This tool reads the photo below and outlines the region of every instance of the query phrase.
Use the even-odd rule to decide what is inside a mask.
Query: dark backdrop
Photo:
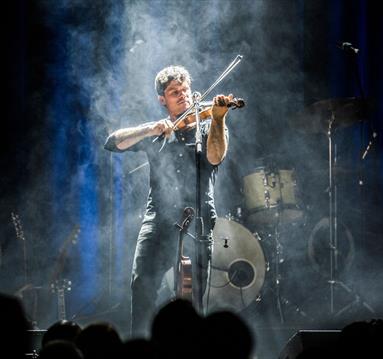
[[[347,307],[347,321],[355,315],[347,306],[360,308],[360,295],[376,313],[381,313],[382,271],[382,248],[381,224],[383,167],[382,162],[382,18],[373,1],[203,1],[190,3],[183,1],[49,2],[17,0],[7,5],[2,13],[4,98],[1,149],[1,224],[0,285],[1,291],[22,294],[31,316],[41,328],[56,320],[54,296],[46,286],[54,276],[72,279],[72,289],[67,298],[68,317],[90,320],[104,316],[124,325],[128,320],[130,270],[136,237],[145,204],[148,171],[146,167],[129,173],[146,160],[142,154],[110,154],[102,149],[106,136],[115,129],[162,117],[153,88],[153,79],[158,70],[172,63],[183,64],[191,71],[195,88],[203,92],[238,53],[244,56],[243,61],[217,89],[217,93],[232,93],[246,100],[246,108],[230,112],[230,151],[219,171],[216,193],[218,214],[223,217],[244,207],[243,177],[254,172],[255,168],[273,163],[280,169],[294,169],[304,220],[286,231],[283,238],[284,252],[288,262],[284,268],[286,293],[299,292],[294,300],[314,319],[308,325],[326,326],[328,307],[328,287],[324,273],[328,270],[327,228],[319,222],[328,216],[328,139],[325,131],[311,131],[313,122],[324,119],[298,115],[313,102],[333,98],[366,97],[367,104],[358,120],[336,130],[338,201],[341,261],[346,270],[339,277],[348,287],[340,290],[339,308]],[[24,235],[16,235],[11,213],[19,215]],[[357,55],[342,50],[339,45],[347,41],[360,50]],[[257,306],[249,306],[250,317],[264,321]],[[360,158],[375,132],[377,134],[364,160]],[[278,317],[270,307],[270,323],[278,323]],[[317,246],[314,257],[309,245]],[[262,228],[251,228],[252,232],[262,232]]]

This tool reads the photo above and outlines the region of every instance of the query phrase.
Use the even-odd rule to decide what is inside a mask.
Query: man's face
[[[172,80],[167,87],[164,92],[164,96],[160,96],[158,97],[161,104],[166,106],[171,119],[173,120],[191,106],[192,102],[191,90],[190,87],[186,81],[181,83],[176,80]]]

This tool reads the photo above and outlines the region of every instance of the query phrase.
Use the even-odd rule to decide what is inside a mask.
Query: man
[[[145,216],[138,237],[133,266],[131,287],[132,291],[132,336],[145,335],[145,330],[154,312],[156,296],[164,275],[176,262],[178,232],[174,224],[180,221],[185,207],[195,207],[195,148],[190,145],[194,140],[195,130],[183,131],[173,131],[173,124],[179,116],[192,105],[191,78],[186,69],[180,66],[170,66],[159,72],[155,80],[155,86],[160,104],[166,107],[168,118],[135,127],[121,129],[112,133],[106,141],[105,148],[112,151],[145,151],[150,165],[150,188]],[[225,124],[225,117],[228,110],[227,104],[233,99],[232,95],[227,96],[219,95],[213,101],[211,120],[201,122],[203,149],[201,164],[201,216],[204,220],[204,231],[210,239],[216,215],[213,189],[217,167],[225,157],[227,150],[227,130]],[[162,140],[153,141],[154,137],[163,135],[168,141],[161,151]],[[206,240],[207,258],[211,250],[211,240]],[[206,286],[207,263],[205,267],[204,286]]]

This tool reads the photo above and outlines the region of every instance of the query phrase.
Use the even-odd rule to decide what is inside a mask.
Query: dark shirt
[[[174,132],[160,152],[163,141],[159,140],[153,142],[153,137],[146,138],[127,149],[131,151],[142,151],[146,152],[150,168],[150,188],[148,196],[146,214],[143,222],[152,221],[174,223],[181,219],[184,208],[189,206],[195,209],[196,191],[196,177],[195,154],[195,130]],[[213,228],[216,216],[214,201],[214,186],[217,167],[209,163],[206,156],[207,150],[207,139],[211,121],[207,120],[201,123],[203,150],[201,158],[201,215],[204,220],[205,234]],[[228,132],[226,128],[226,137],[228,140]]]

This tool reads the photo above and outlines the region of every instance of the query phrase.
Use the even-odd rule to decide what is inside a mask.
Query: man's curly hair
[[[173,79],[181,83],[186,81],[190,87],[192,78],[191,77],[188,71],[184,67],[180,66],[176,66],[172,65],[167,67],[163,69],[156,75],[155,82],[155,88],[158,95],[163,96],[166,89],[169,84]]]

